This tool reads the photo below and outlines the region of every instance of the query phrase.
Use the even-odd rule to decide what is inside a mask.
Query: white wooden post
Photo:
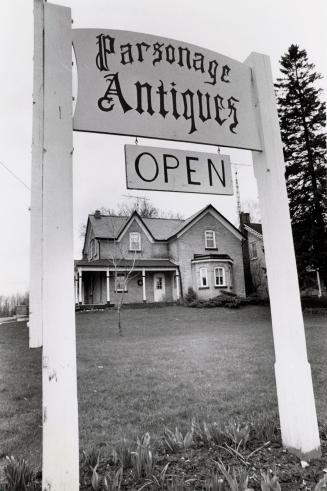
[[[177,300],[180,300],[180,277],[179,272],[180,271],[176,270],[176,286]]]
[[[78,304],[78,275],[77,273],[74,277],[75,294],[75,304]]]
[[[79,304],[82,304],[82,272],[81,268],[78,268],[78,279],[79,285],[78,289],[79,299],[78,297]]]
[[[284,175],[285,167],[269,56],[253,53],[245,61],[252,68],[255,104],[257,108],[258,120],[263,148],[263,152],[253,152],[254,169],[257,182],[262,222],[270,300],[275,351],[275,371],[282,438],[284,446],[305,460],[320,456],[320,444],[310,365],[308,364],[305,335],[292,234],[285,180]]]
[[[43,48],[44,8],[44,4],[43,0],[34,0],[34,45],[33,102],[32,156],[31,179],[30,245],[30,291],[29,300],[30,306],[29,311],[29,346],[33,348],[42,346],[42,218],[42,201],[43,157],[43,137],[44,83]]]
[[[43,285],[43,450],[42,489],[52,491],[78,491],[79,485],[78,403],[77,398],[76,353],[74,298],[73,251],[73,193],[72,170],[72,50],[71,11],[66,7],[45,3],[44,8],[44,164],[43,191],[43,268],[44,272]]]
[[[146,282],[145,284],[146,279],[144,278],[146,278],[145,269],[142,269],[142,279],[143,295],[143,302],[146,303]]]
[[[110,272],[109,268],[107,268],[106,273],[106,282],[107,298],[107,304],[110,304]]]
[[[318,288],[318,297],[320,298],[322,295],[321,284],[320,280],[320,276],[319,269],[316,269],[317,282]]]

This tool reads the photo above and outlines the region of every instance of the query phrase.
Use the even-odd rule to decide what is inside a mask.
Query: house
[[[116,304],[120,294],[124,291],[124,303],[178,301],[186,294],[189,288],[193,288],[199,298],[206,299],[217,295],[223,291],[229,291],[241,296],[245,296],[245,289],[242,252],[242,242],[244,238],[241,232],[210,204],[185,220],[156,218],[142,218],[136,211],[129,217],[103,215],[98,211],[88,217],[82,259],[75,262],[75,284],[76,304]]]
[[[246,294],[257,293],[260,297],[264,298],[268,297],[268,288],[265,259],[263,238],[262,229],[262,225],[259,223],[250,222],[250,213],[240,212],[240,230],[246,239],[243,243],[243,257],[245,281]]]

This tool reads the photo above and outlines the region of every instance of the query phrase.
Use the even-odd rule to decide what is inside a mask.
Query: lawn
[[[274,357],[269,308],[250,306],[238,310],[218,309],[195,309],[176,307],[125,309],[122,313],[124,336],[118,337],[115,311],[77,313],[78,389],[79,393],[80,439],[82,449],[101,444],[114,444],[123,436],[132,437],[147,430],[155,437],[159,436],[165,426],[172,428],[177,424],[182,428],[194,417],[211,421],[224,421],[231,417],[240,417],[245,420],[261,414],[272,416],[278,413],[273,369]],[[41,447],[41,349],[28,350],[28,335],[25,323],[0,324],[0,387],[1,401],[0,410],[1,456],[9,454],[25,456],[31,463],[38,464]],[[312,368],[318,415],[320,422],[327,423],[327,356],[326,316],[305,316],[306,332],[309,356]]]

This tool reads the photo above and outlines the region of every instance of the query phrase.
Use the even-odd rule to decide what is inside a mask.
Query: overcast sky
[[[203,47],[242,61],[253,51],[271,56],[274,77],[278,77],[278,61],[292,43],[306,49],[310,59],[324,76],[321,86],[326,90],[327,59],[326,53],[327,0],[317,0],[313,2],[289,0],[236,0],[232,1],[210,0],[166,0],[162,2],[154,0],[62,0],[60,4],[72,7],[73,27],[92,27],[131,30],[177,39]],[[233,224],[237,222],[235,197],[215,197],[211,195],[201,195],[136,191],[128,191],[125,186],[124,143],[134,143],[134,138],[82,133],[74,133],[74,207],[75,257],[79,259],[81,252],[80,225],[86,222],[88,213],[101,206],[113,207],[125,199],[125,195],[146,195],[158,208],[180,212],[186,217],[210,202],[220,210]],[[1,76],[0,81],[0,160],[30,187],[32,108],[33,0],[11,0],[6,2],[1,2],[0,27]],[[1,229],[0,254],[0,295],[28,289],[29,277],[29,215],[30,195],[28,190],[0,165],[0,207]],[[246,200],[258,198],[252,167],[241,166],[239,170],[241,200]],[[217,148],[181,143],[173,143],[150,140],[151,145],[217,152]],[[251,152],[231,150],[226,151],[234,163],[251,164]],[[139,143],[146,145],[150,142],[142,138]]]

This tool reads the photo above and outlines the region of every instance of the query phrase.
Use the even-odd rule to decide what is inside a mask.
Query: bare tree
[[[261,223],[261,216],[260,211],[259,204],[258,200],[250,199],[246,200],[242,200],[241,207],[243,212],[249,213],[251,218],[253,222],[257,222]]]
[[[0,295],[0,316],[9,317],[15,315],[17,305],[29,305],[29,295],[27,292],[23,294],[19,293],[9,295]]]
[[[136,256],[136,250],[133,257],[131,267],[126,267],[122,270],[120,264],[123,258],[112,255],[111,259],[114,267],[114,287],[116,294],[118,293],[118,301],[116,305],[117,316],[117,320],[118,332],[120,336],[123,336],[123,332],[121,318],[121,312],[124,300],[124,295],[128,287],[128,283],[131,279],[135,277],[133,274],[135,266]],[[118,292],[117,286],[118,284],[119,272],[122,272],[123,276],[123,281],[121,287]]]
[[[129,217],[135,210],[143,218],[160,218],[177,219],[182,220],[184,219],[183,215],[177,212],[168,210],[168,211],[160,210],[151,203],[149,199],[144,196],[139,197],[134,197],[132,202],[123,201],[117,205],[117,209],[113,208],[108,208],[103,206],[99,209],[102,215],[109,216],[114,216]],[[81,224],[80,229],[80,237],[84,237],[86,232],[86,224]]]

